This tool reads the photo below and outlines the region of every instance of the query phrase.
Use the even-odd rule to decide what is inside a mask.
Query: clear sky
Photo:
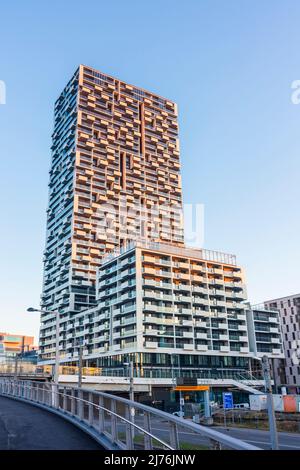
[[[44,249],[48,176],[54,101],[80,62],[174,100],[179,106],[184,201],[205,204],[205,247],[237,254],[238,260],[246,269],[249,299],[254,302],[299,292],[300,251],[299,246],[300,222],[299,211],[300,189],[299,181],[300,159],[300,107],[291,102],[291,83],[300,77],[300,2],[285,0],[196,0],[102,1],[15,1],[1,4],[0,55],[0,80],[6,81],[7,103],[0,106],[1,203],[0,262],[0,281],[1,291],[0,330],[38,335],[39,316],[25,313],[27,306],[39,304],[42,276],[42,253]]]

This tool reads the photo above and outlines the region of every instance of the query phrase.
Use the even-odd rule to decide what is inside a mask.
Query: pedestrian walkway
[[[101,450],[100,445],[85,433],[62,418],[53,414],[36,407],[10,398],[0,397],[0,450]]]

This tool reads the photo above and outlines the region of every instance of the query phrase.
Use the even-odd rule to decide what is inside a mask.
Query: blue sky
[[[0,79],[5,81],[7,89],[7,105],[0,105],[1,225],[0,279],[1,291],[0,329],[37,335],[39,322],[37,315],[25,313],[28,305],[39,305],[42,276],[42,253],[44,246],[53,102],[80,62],[174,100],[179,105],[181,150],[184,198],[186,203],[203,203],[205,207],[205,247],[237,254],[238,260],[246,269],[249,299],[254,302],[300,292],[299,277],[300,256],[299,243],[300,221],[298,208],[300,197],[299,173],[300,107],[291,103],[291,82],[300,78],[299,29],[300,5],[299,1],[257,0],[190,0],[184,1],[154,0],[142,2],[133,0],[108,2],[91,0],[87,2],[71,1],[36,2],[31,0],[1,4],[1,38]]]

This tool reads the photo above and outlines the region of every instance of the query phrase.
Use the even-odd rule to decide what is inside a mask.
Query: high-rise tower
[[[179,246],[183,244],[183,231],[180,210],[182,205],[177,114],[176,104],[155,94],[133,86],[81,64],[55,103],[49,198],[42,306],[48,310],[60,309],[62,330],[71,315],[95,304],[95,290],[96,270],[104,254],[134,239],[143,239],[166,242]],[[52,316],[43,314],[40,340],[41,358],[51,358],[55,336]]]

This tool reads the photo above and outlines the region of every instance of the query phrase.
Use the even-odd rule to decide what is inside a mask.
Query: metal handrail
[[[88,429],[93,430],[94,437],[101,443],[101,439],[106,438],[106,447],[111,448],[116,445],[119,449],[134,449],[134,429],[144,435],[143,444],[145,449],[153,449],[153,441],[170,450],[180,449],[179,427],[207,438],[214,449],[223,447],[239,450],[259,450],[258,448],[240,440],[208,428],[169,414],[163,411],[121,397],[98,391],[82,388],[64,387],[62,391],[55,384],[13,379],[0,379],[0,394],[41,406],[49,410],[60,414],[64,417],[70,416],[73,422],[87,431],[83,426],[88,425]],[[170,432],[170,444],[164,441],[151,430],[151,417],[163,419],[166,423],[166,427]],[[118,419],[126,424],[126,444],[118,439]],[[146,429],[135,423],[132,411],[138,410],[143,413]],[[124,410],[129,419],[116,412],[118,403],[124,405]],[[110,419],[110,432],[105,429],[104,413],[107,413]],[[98,410],[98,426],[94,424],[95,418],[94,409]],[[84,417],[84,405],[88,406],[88,419]],[[109,400],[111,408],[104,406],[104,399]],[[88,393],[88,399],[83,398],[83,393]],[[93,397],[97,397],[98,404],[93,402]],[[110,447],[107,446],[107,438],[109,442]],[[68,398],[71,400],[68,407]]]
[[[151,433],[145,430],[133,422],[105,407],[94,403],[88,400],[74,396],[73,398],[76,400],[80,401],[89,405],[91,405],[97,409],[101,409],[105,411],[123,421],[127,424],[142,432],[160,443],[164,446],[171,450],[174,450],[170,445],[163,441],[159,438]],[[61,392],[54,392],[58,395],[66,396],[66,394]]]
[[[74,396],[70,396],[64,392],[47,390],[47,392],[53,393],[57,396],[62,396],[62,397],[66,396],[88,405],[91,405],[97,409],[101,409],[105,411],[130,425],[131,426],[140,431],[159,442],[164,446],[171,450],[174,450],[170,445],[151,433],[145,430],[133,422],[114,412],[108,408],[105,407],[88,400],[86,400],[80,397]],[[46,390],[39,385],[34,388],[34,390]],[[70,390],[82,390],[91,393],[89,389],[77,389],[73,388]],[[24,388],[30,388],[26,386],[28,385],[24,385]],[[111,395],[108,396],[111,398]]]

